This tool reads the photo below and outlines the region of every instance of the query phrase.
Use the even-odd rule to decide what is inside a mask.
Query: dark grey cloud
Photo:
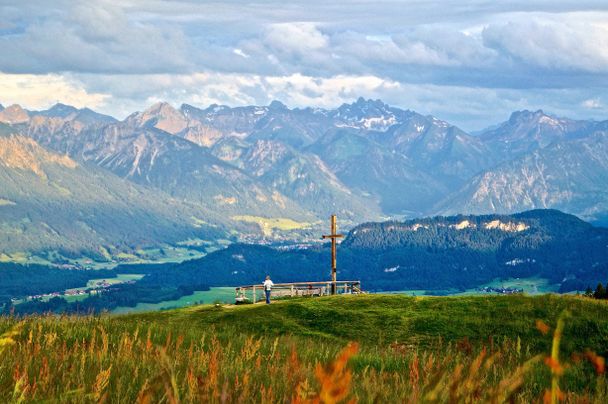
[[[127,12],[119,7],[105,6],[106,2],[77,2],[70,3],[63,2],[63,7],[47,7],[42,4],[40,13],[31,14],[31,6],[16,10],[15,6],[2,6],[3,24],[20,26],[21,30],[0,35],[0,53],[9,56],[0,59],[0,71],[12,73],[42,73],[71,71],[75,72],[126,73],[150,73],[164,71],[185,71],[191,67],[192,63],[187,56],[190,50],[187,45],[188,40],[180,29],[166,24],[141,23],[131,20]]]

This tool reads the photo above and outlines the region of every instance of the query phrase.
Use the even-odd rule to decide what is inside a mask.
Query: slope
[[[496,167],[474,177],[462,189],[446,198],[435,207],[435,211],[442,214],[465,213],[509,213],[527,209],[553,207],[592,221],[603,218],[608,210],[608,192],[605,186],[608,182],[608,134],[604,131],[599,131],[582,139],[552,143],[548,146]]]
[[[4,127],[0,139],[0,243],[4,255],[10,255],[20,252],[39,253],[45,256],[57,249],[63,257],[85,255],[98,259],[106,259],[105,250],[114,255],[120,252],[132,252],[142,247],[175,242],[192,237],[207,239],[222,237],[223,232],[208,225],[200,225],[204,221],[211,223],[221,223],[217,218],[199,206],[178,201],[161,192],[142,187],[86,164],[81,164],[64,155],[59,155],[45,149],[30,138],[11,134],[12,128]]]

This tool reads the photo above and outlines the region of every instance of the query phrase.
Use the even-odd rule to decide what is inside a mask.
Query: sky
[[[178,1],[138,0],[106,1],[0,0],[0,103],[5,106],[17,103],[29,109],[45,109],[58,102],[89,108],[121,118],[161,100],[177,106],[185,102],[202,108],[211,104],[238,105],[266,105],[276,99],[291,107],[334,108],[362,97],[382,100],[391,105],[436,116],[472,132],[508,119],[513,110],[530,109],[578,119],[608,120],[608,0],[495,1],[431,0],[381,1],[274,0],[264,1]]]

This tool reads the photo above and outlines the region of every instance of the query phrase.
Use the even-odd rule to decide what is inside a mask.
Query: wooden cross
[[[342,234],[337,234],[336,215],[331,215],[331,234],[322,236],[322,239],[331,239],[332,271],[332,276],[331,295],[336,294],[336,287],[337,255],[337,239],[344,237]]]

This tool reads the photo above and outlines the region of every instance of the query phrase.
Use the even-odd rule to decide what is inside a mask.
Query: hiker
[[[264,282],[263,283],[266,300],[266,304],[270,304],[270,297],[272,286],[274,286],[274,284],[270,278],[270,276],[266,276],[266,278]]]

